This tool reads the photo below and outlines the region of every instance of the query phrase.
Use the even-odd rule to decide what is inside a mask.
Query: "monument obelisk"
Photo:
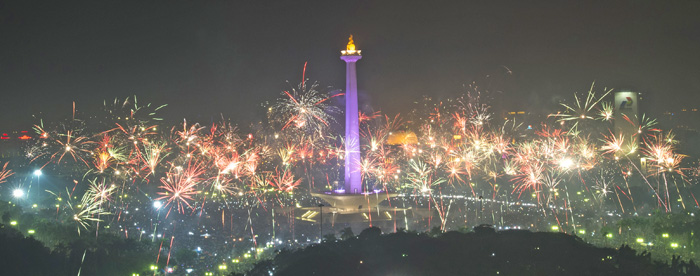
[[[333,214],[332,220],[357,221],[371,221],[371,210],[380,211],[379,203],[397,195],[396,193],[389,193],[379,190],[363,190],[360,168],[361,164],[358,102],[357,89],[356,62],[362,58],[360,50],[356,50],[352,35],[351,34],[346,50],[341,51],[341,59],[346,62],[346,84],[345,95],[346,99],[345,114],[345,168],[344,183],[342,189],[319,192],[311,192],[311,195],[320,198],[330,204],[329,208],[306,207],[301,209],[306,211],[296,219],[316,222],[316,216],[321,212]],[[375,215],[375,220],[387,220],[392,218],[387,211],[381,214]],[[398,210],[395,208],[390,211]]]
[[[345,193],[357,194],[362,192],[362,183],[360,167],[361,158],[360,151],[359,122],[356,69],[356,62],[362,58],[360,49],[356,51],[352,35],[350,35],[346,50],[341,51],[341,59],[346,62],[346,82],[345,97],[346,101],[345,112],[345,164],[344,185]]]

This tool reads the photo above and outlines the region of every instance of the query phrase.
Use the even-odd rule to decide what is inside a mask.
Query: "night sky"
[[[561,98],[571,98],[575,91],[585,92],[593,81],[602,88],[632,89],[646,94],[645,99],[654,104],[646,111],[654,114],[666,109],[700,105],[700,1],[551,1],[448,1],[327,1],[310,1],[4,1],[0,3],[0,127],[6,129],[28,128],[33,122],[31,115],[43,112],[46,118],[70,116],[71,102],[75,101],[79,110],[95,109],[105,100],[136,95],[140,102],[170,105],[161,115],[171,121],[183,119],[207,123],[222,114],[240,124],[260,118],[260,103],[277,98],[281,91],[300,81],[303,64],[308,61],[308,77],[327,86],[344,89],[344,64],[338,57],[351,32],[364,58],[358,62],[358,82],[362,102],[390,114],[405,112],[420,95],[447,97],[464,91],[463,85],[476,81],[479,86],[492,90],[506,107],[546,110]]]

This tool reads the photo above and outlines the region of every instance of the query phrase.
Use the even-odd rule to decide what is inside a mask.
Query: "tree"
[[[337,239],[335,235],[336,234],[327,234],[323,236],[323,242],[333,242],[337,241]]]
[[[358,238],[362,240],[373,239],[371,238],[376,238],[380,237],[382,232],[381,232],[380,228],[376,227],[371,227],[364,230],[359,234]]]
[[[174,255],[175,259],[179,261],[181,264],[185,265],[189,264],[197,258],[197,254],[195,251],[187,249],[182,248],[176,251],[175,251]]]
[[[353,232],[351,227],[346,227],[340,231],[340,237],[342,240],[346,240],[354,237],[355,236]]]

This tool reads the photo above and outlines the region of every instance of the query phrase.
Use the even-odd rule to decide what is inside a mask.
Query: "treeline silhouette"
[[[4,224],[0,224],[0,275],[24,275],[28,276],[63,275],[87,275],[131,275],[135,272],[149,272],[148,267],[154,256],[153,245],[148,242],[140,242],[133,239],[126,239],[110,234],[100,235],[99,240],[92,236],[61,243],[52,250],[39,241],[30,236],[26,237],[14,227]]]
[[[650,254],[645,252],[640,254],[626,245],[618,249],[595,247],[574,236],[563,233],[531,232],[526,230],[496,231],[489,226],[480,226],[467,233],[454,231],[438,234],[420,233],[403,231],[382,235],[380,228],[368,228],[356,237],[348,237],[347,232],[343,233],[345,240],[336,240],[334,235],[327,235],[323,243],[292,251],[282,250],[274,259],[260,262],[247,275],[326,275],[601,275],[700,275],[700,270],[695,263],[682,261],[676,256],[670,264],[652,260]]]

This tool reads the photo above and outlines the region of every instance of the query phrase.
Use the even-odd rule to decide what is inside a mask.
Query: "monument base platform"
[[[316,193],[312,192],[311,195],[319,198],[327,202],[329,206],[323,208],[328,210],[328,212],[342,214],[349,214],[366,212],[375,210],[382,201],[387,200],[398,195],[397,193],[391,193],[383,192],[358,194],[329,192]]]
[[[323,215],[321,216],[319,207],[304,207],[295,209],[296,214],[295,218],[300,221],[312,223],[320,223],[322,218],[324,223],[331,226],[339,223],[344,224],[362,223],[363,224],[371,222],[375,223],[385,221],[390,221],[394,220],[403,221],[405,216],[413,217],[415,212],[409,208],[399,208],[383,207],[376,207],[370,212],[367,210],[351,213],[340,213],[334,212],[325,207],[323,209]]]

